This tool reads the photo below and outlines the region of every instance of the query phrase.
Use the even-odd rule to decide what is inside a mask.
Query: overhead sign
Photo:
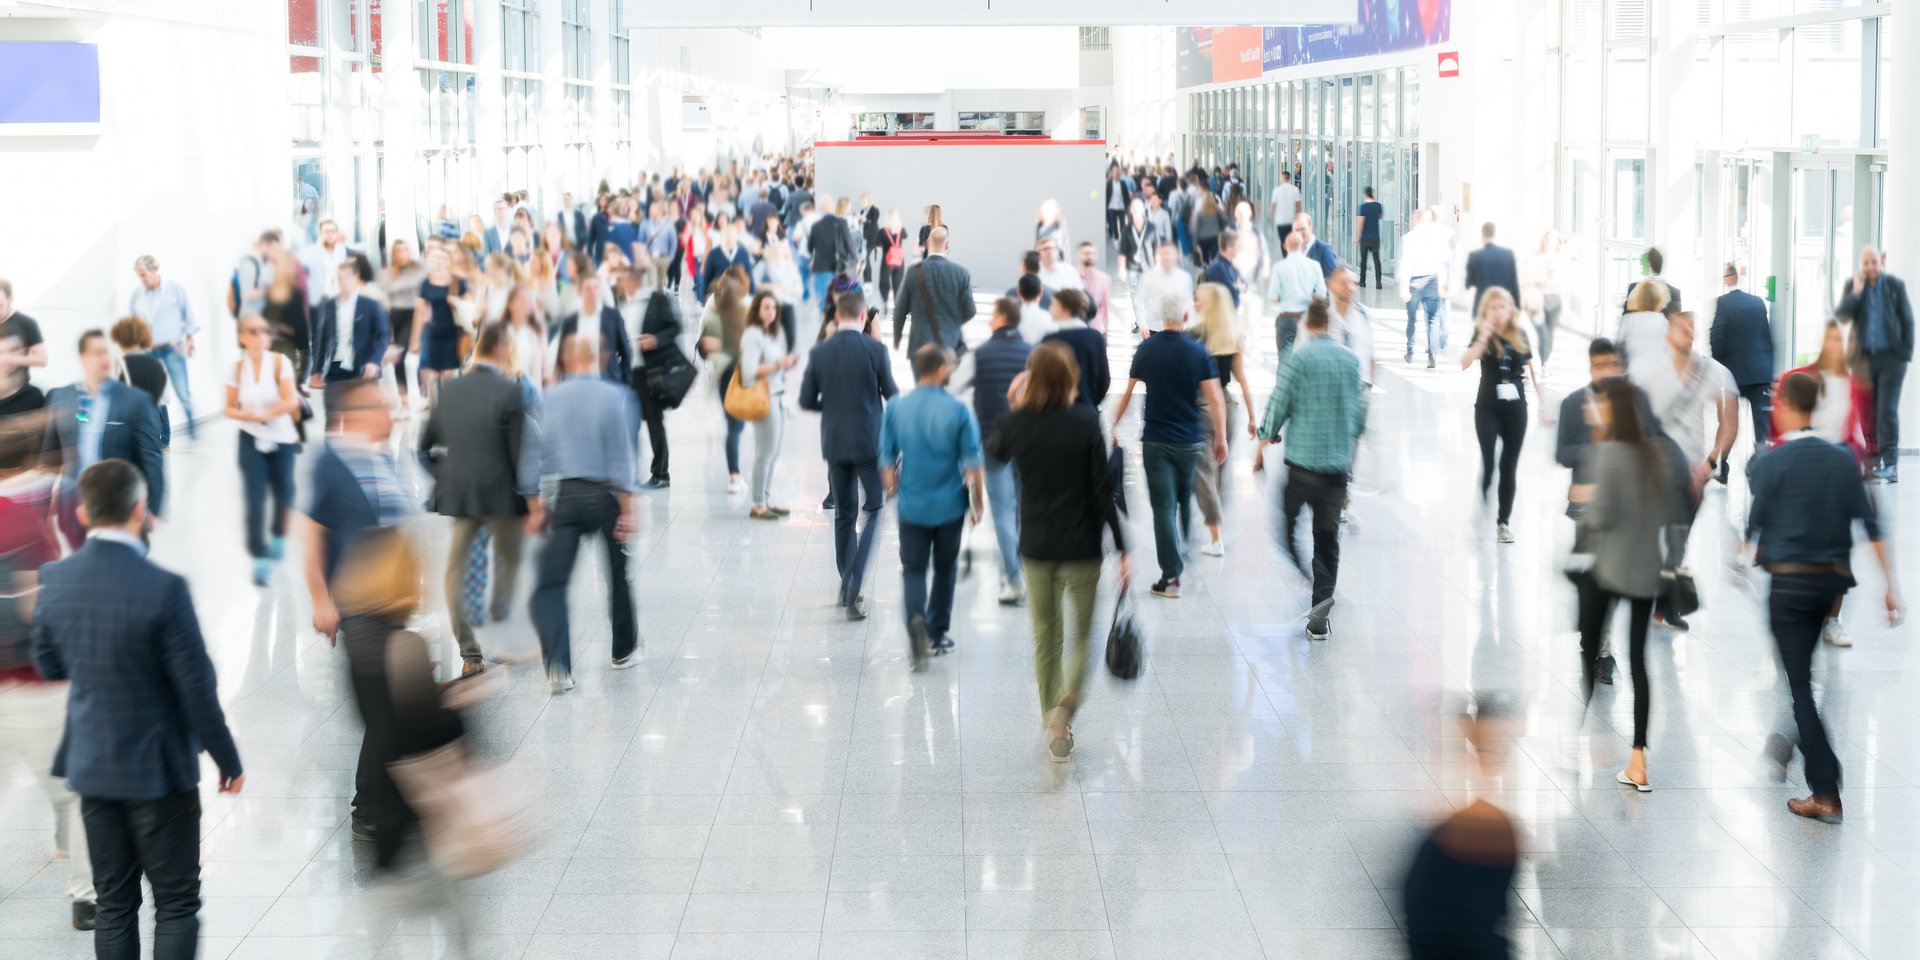
[[[1449,41],[1452,0],[1358,0],[1354,18],[1302,26],[1267,26],[1263,31],[1263,67],[1269,71],[1352,58],[1406,51]]]
[[[101,119],[101,92],[98,48],[91,43],[30,42],[22,43],[0,43],[0,127],[20,125],[0,132],[11,133],[36,125],[98,124]]]
[[[666,3],[655,0],[626,0],[626,23],[637,28],[688,27],[736,27],[742,23],[769,26],[1130,25],[1204,22],[1257,25],[1321,23],[1340,24],[1356,22],[1359,0],[1117,0],[738,0],[725,4]]]

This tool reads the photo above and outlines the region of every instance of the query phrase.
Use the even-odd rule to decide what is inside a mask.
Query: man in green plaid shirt
[[[1259,454],[1286,431],[1284,458],[1289,473],[1283,497],[1284,545],[1289,559],[1312,583],[1312,605],[1307,616],[1308,638],[1322,641],[1329,635],[1331,610],[1338,568],[1340,516],[1347,499],[1348,473],[1352,465],[1356,443],[1365,426],[1366,408],[1358,358],[1349,348],[1328,335],[1329,317],[1327,301],[1316,298],[1305,314],[1306,338],[1284,359],[1259,432],[1261,450],[1256,452],[1256,470],[1264,463]],[[1311,506],[1314,556],[1310,574],[1295,546],[1295,523],[1303,506]]]

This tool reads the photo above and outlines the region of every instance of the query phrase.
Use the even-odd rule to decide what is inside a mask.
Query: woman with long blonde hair
[[[1198,320],[1186,332],[1200,341],[1214,361],[1220,375],[1223,397],[1227,405],[1222,422],[1228,424],[1227,439],[1230,451],[1239,430],[1233,429],[1235,397],[1225,390],[1238,381],[1249,435],[1255,433],[1254,406],[1241,359],[1244,343],[1230,291],[1219,283],[1204,283],[1196,288],[1194,307]],[[1210,536],[1209,541],[1200,551],[1207,556],[1224,556],[1222,533],[1222,495],[1227,463],[1232,463],[1231,451],[1226,462],[1215,463],[1211,457],[1199,457],[1194,482],[1194,494]],[[1211,450],[1212,418],[1208,415],[1205,390],[1199,396],[1204,442]]]
[[[1499,444],[1499,483],[1496,537],[1501,544],[1515,542],[1509,525],[1517,484],[1518,462],[1528,423],[1525,389],[1529,371],[1544,411],[1547,407],[1538,367],[1534,364],[1532,338],[1509,291],[1496,287],[1488,290],[1481,300],[1473,339],[1461,357],[1461,369],[1480,363],[1480,383],[1475,406],[1475,427],[1481,450],[1482,469],[1479,491],[1484,502],[1494,479],[1495,449]]]

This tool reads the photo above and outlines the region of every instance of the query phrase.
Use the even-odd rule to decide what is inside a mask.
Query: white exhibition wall
[[[928,204],[940,204],[952,237],[951,258],[970,269],[977,289],[1002,292],[1015,282],[1019,256],[1034,245],[1033,227],[1040,204],[1050,198],[1060,203],[1072,243],[1100,240],[1104,233],[1102,200],[1107,152],[1104,142],[1085,143],[1006,137],[999,142],[926,142],[886,140],[815,145],[816,192],[835,196],[871,194],[881,210],[898,210],[909,234],[916,234]]]

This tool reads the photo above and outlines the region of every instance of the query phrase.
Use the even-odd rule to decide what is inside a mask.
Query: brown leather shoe
[[[1822,795],[1816,794],[1803,799],[1788,799],[1787,804],[1789,811],[1798,816],[1815,819],[1825,823],[1836,824],[1842,822],[1843,812],[1840,798],[1836,795]]]
[[[483,662],[470,660],[464,661],[461,673],[461,678],[468,678],[484,672],[486,668]]]

